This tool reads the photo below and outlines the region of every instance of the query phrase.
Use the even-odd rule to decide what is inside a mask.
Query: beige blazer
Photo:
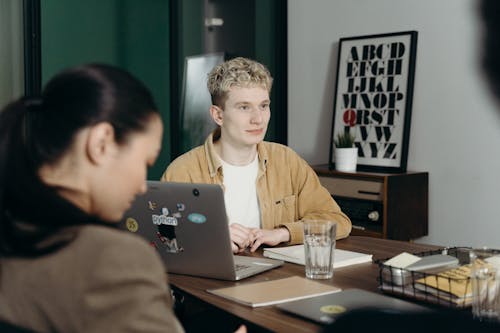
[[[41,333],[50,332],[132,332],[183,332],[182,327],[174,315],[164,266],[155,250],[146,241],[130,233],[102,226],[83,226],[65,229],[64,236],[71,232],[76,232],[76,238],[70,244],[54,253],[37,258],[0,258],[0,319]]]

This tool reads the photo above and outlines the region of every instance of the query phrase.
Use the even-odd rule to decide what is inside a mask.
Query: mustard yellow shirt
[[[288,147],[280,144],[263,141],[257,145],[259,164],[256,187],[263,229],[272,229],[286,226],[290,234],[290,240],[289,245],[303,243],[303,226],[301,220],[306,219],[331,220],[337,223],[337,239],[348,237],[351,230],[351,221],[340,209],[329,193],[320,183],[316,174],[309,164]],[[161,178],[162,181],[168,181],[217,184],[223,186],[223,174],[221,161],[215,151],[213,143],[220,138],[220,132],[217,130],[208,136],[205,143],[180,156],[169,165]]]

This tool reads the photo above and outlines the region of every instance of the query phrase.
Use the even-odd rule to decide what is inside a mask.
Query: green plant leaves
[[[344,132],[342,133],[338,133],[336,138],[334,141],[336,149],[337,148],[352,148],[354,145],[355,137],[348,132]]]

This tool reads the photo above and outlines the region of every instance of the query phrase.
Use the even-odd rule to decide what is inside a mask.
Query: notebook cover
[[[354,288],[344,290],[338,293],[283,303],[276,306],[285,311],[319,323],[327,324],[335,321],[338,316],[348,311],[365,308],[373,308],[396,311],[428,311],[428,309],[422,306],[395,298],[376,293]]]
[[[237,286],[206,290],[211,293],[251,307],[257,307],[276,304],[316,296],[339,292],[341,289],[337,287],[301,277],[297,276],[287,278],[261,282],[242,284]]]

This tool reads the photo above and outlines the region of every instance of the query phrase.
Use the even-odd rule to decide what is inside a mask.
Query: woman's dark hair
[[[144,131],[152,114],[158,113],[154,100],[146,87],[126,71],[111,66],[99,64],[90,64],[64,71],[48,82],[39,98],[22,98],[7,105],[0,115],[0,256],[28,256],[50,252],[62,244],[56,242],[51,246],[40,247],[39,243],[62,227],[87,223],[103,224],[98,218],[90,216],[58,195],[56,189],[43,183],[38,176],[40,166],[58,161],[71,148],[76,133],[81,129],[103,122],[108,122],[114,127],[115,141],[120,144],[126,143],[129,134]]]
[[[483,21],[484,31],[482,62],[483,68],[488,79],[492,90],[498,100],[500,100],[500,2],[497,0],[483,0],[480,4],[480,13]]]

